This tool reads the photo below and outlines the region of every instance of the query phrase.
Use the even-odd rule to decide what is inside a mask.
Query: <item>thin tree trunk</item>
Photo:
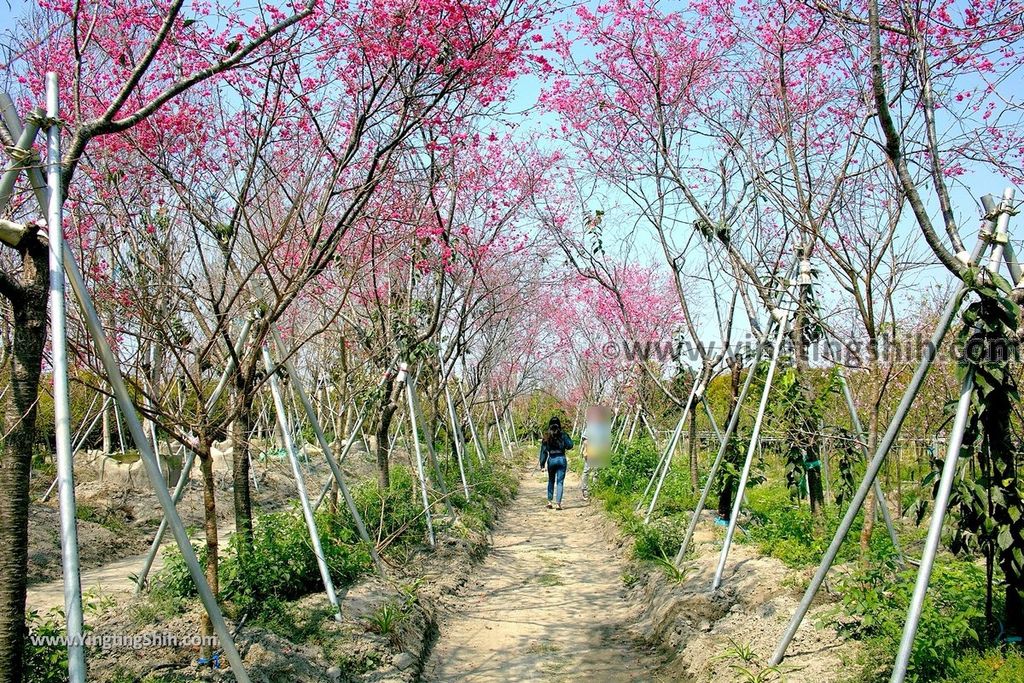
[[[3,414],[5,439],[0,444],[0,683],[15,683],[23,680],[26,629],[25,610],[27,575],[29,494],[32,453],[37,437],[36,414],[42,358],[47,328],[47,288],[48,272],[47,253],[34,239],[22,256],[21,287],[10,301],[13,320],[13,348],[9,356],[10,389]]]
[[[717,509],[720,519],[726,520],[730,519],[733,500],[734,485],[730,476],[726,478],[719,493]],[[738,360],[731,361],[730,394],[729,408],[727,412],[731,420],[732,412],[737,410],[738,397],[742,374],[742,365]],[[732,444],[727,444],[726,459],[731,455]],[[752,366],[748,372],[756,372],[756,366]],[[734,435],[731,439],[735,439]]]
[[[384,384],[383,398],[381,402],[381,416],[378,424],[376,436],[377,440],[376,449],[377,453],[378,477],[379,486],[382,490],[390,488],[390,453],[389,432],[392,420],[397,408],[396,398],[392,396],[400,387],[394,387],[394,380],[389,378]]]
[[[695,399],[691,408],[688,441],[690,479],[691,491],[697,491],[699,487],[698,465],[697,444],[697,411],[696,407],[698,402],[695,395]]]
[[[874,527],[876,514],[876,507],[877,503],[874,488],[872,487],[867,498],[864,508],[863,524],[859,541],[862,560],[868,557],[869,546]],[[867,452],[873,454],[877,445],[878,427],[878,407],[876,402],[871,408],[868,421]]]
[[[204,487],[204,514],[206,545],[206,577],[214,596],[219,596],[218,567],[219,542],[215,495],[216,490],[212,459],[208,444],[204,444],[203,452],[200,456],[200,461]],[[208,615],[204,610],[202,618],[203,635],[213,637],[213,627]],[[201,650],[204,657],[209,657],[211,653],[211,647],[204,645]]]
[[[102,415],[102,451],[104,455],[109,455],[112,451],[113,446],[111,424],[111,409],[105,400]]]
[[[253,517],[250,478],[250,449],[253,419],[251,393],[246,386],[242,390],[234,392],[236,418],[231,429],[233,494],[234,514],[240,552],[246,552],[251,549],[253,538]]]

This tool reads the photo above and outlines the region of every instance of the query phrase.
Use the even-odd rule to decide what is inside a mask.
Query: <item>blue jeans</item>
[[[566,457],[562,455],[549,458],[547,465],[548,478],[547,493],[547,499],[560,504],[563,496],[564,480],[567,468],[567,461]]]

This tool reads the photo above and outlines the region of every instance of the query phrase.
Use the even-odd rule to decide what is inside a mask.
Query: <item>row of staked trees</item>
[[[211,449],[216,440],[232,440],[235,525],[244,544],[253,531],[248,456],[266,376],[261,351],[277,331],[305,381],[341,405],[369,403],[379,484],[389,485],[391,441],[401,406],[397,360],[421,368],[430,403],[441,405],[445,381],[461,381],[474,404],[507,403],[538,388],[555,393],[570,406],[601,399],[675,419],[691,388],[728,378],[731,410],[750,355],[725,352],[746,333],[761,334],[795,256],[814,262],[814,283],[799,288],[784,375],[791,409],[778,415],[793,481],[808,476],[815,513],[823,502],[814,462],[821,445],[823,391],[810,350],[817,339],[862,340],[851,381],[864,412],[867,447],[873,451],[910,366],[884,353],[886,336],[915,332],[929,305],[914,298],[914,287],[941,266],[963,280],[973,277],[959,258],[976,220],[973,181],[1019,180],[1024,143],[1014,79],[1019,77],[1023,7],[1018,0],[910,5],[864,0],[754,2],[618,0],[565,9],[532,0],[300,0],[289,3],[186,3],[182,0],[48,0],[18,14],[1,36],[2,84],[24,117],[41,102],[44,73],[57,71],[61,85],[67,244],[81,264],[142,415],[165,437],[197,453],[207,502],[207,572],[215,586],[218,550]],[[5,377],[3,445],[0,449],[0,681],[20,681],[24,654],[29,479],[33,453],[42,441],[36,411],[47,381],[47,247],[35,233],[0,252]],[[1020,453],[1012,372],[1005,372],[987,397],[1015,411],[1007,428],[981,420],[964,459],[986,458],[984,486],[1008,501],[996,510],[962,506],[963,547],[980,544],[1003,571],[1011,598],[1023,581],[1021,521],[1008,513],[1019,494]],[[107,391],[87,337],[71,306],[75,380],[98,392]],[[625,358],[607,344],[655,340],[693,348],[686,362]],[[516,85],[525,74],[544,83],[533,125],[522,126]],[[30,226],[38,217],[29,185],[20,183],[3,217]],[[213,406],[206,401],[227,365],[230,391]],[[689,453],[691,484],[698,485],[694,404]],[[1016,322],[1015,291],[996,298]],[[719,509],[729,510],[732,492],[725,486]]]

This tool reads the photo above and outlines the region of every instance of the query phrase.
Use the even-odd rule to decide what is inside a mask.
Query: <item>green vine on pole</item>
[[[1024,519],[1024,493],[1020,473],[1023,451],[1018,421],[1012,418],[1019,399],[1012,364],[1018,361],[1017,330],[1020,323],[1020,308],[1008,297],[1012,287],[1001,277],[972,270],[966,281],[978,298],[963,310],[957,341],[959,349],[958,373],[960,380],[972,371],[975,387],[949,510],[954,526],[949,549],[958,554],[980,554],[985,558],[987,571],[986,613],[990,629],[994,632],[993,599],[996,566],[1002,572],[1004,589],[1003,632],[1008,638],[1024,635]],[[938,485],[938,475],[934,471],[926,480]]]

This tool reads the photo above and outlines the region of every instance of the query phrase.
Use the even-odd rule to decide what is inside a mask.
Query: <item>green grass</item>
[[[941,556],[933,576],[912,659],[908,681],[1006,682],[1024,680],[1024,660],[1018,650],[1002,651],[988,649],[991,645],[984,632],[984,571],[972,562]],[[842,599],[827,619],[847,637],[863,641],[866,650],[860,670],[853,673],[863,681],[886,681],[897,650],[917,569],[898,570],[893,564],[894,550],[883,523],[877,522],[865,557],[861,557],[859,539],[863,521],[859,514],[839,554],[837,563],[857,562],[861,567],[835,584]],[[649,441],[638,441],[613,454],[610,466],[602,472],[593,493],[633,541],[635,558],[663,572],[672,580],[686,580],[672,563],[694,504],[685,463],[678,458],[669,474],[650,524],[644,525],[635,508],[659,456]],[[786,486],[781,464],[768,454],[765,483],[749,487],[737,542],[754,545],[760,552],[798,570],[816,566],[833,537],[845,510],[828,503],[819,519],[812,518],[807,502],[794,500]],[[779,672],[738,662],[735,674],[746,680],[777,677]],[[924,535],[923,527],[900,528],[904,547],[913,547]],[[631,585],[638,579],[631,573],[623,582]],[[803,590],[804,583],[793,579],[794,590]],[[707,463],[709,453],[700,459]]]

